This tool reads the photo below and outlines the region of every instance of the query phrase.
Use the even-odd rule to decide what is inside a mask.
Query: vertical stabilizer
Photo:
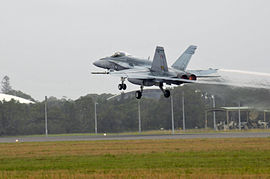
[[[157,46],[155,52],[152,64],[151,71],[162,72],[168,72],[168,68],[165,54],[164,49],[165,48],[161,47]]]
[[[195,52],[195,51],[197,48],[197,46],[192,45],[188,47],[185,51],[175,62],[172,66],[174,68],[178,70],[180,70],[185,71],[190,60],[192,56]]]

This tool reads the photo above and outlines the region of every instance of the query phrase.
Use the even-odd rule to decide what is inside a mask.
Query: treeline
[[[98,132],[113,132],[134,131],[138,131],[138,100],[133,97],[128,99],[116,100],[112,100],[108,101],[107,98],[113,95],[109,94],[104,94],[100,95],[88,95],[81,97],[77,100],[57,99],[53,97],[48,98],[48,133],[87,133],[94,132],[94,103],[97,102]],[[14,101],[8,102],[0,102],[0,135],[13,135],[44,134],[44,101],[33,104],[21,104]],[[171,127],[171,112],[170,99],[162,97],[159,99],[141,99],[140,103],[141,111],[142,129],[146,130],[161,129],[159,128],[170,129]],[[193,120],[188,120],[186,124],[187,128],[199,127],[203,127],[203,120],[202,122],[204,106],[199,95],[191,91],[185,91],[186,99],[186,115]],[[175,127],[181,127],[181,109],[181,92],[180,94],[177,89],[173,91],[174,95],[175,123]]]
[[[58,99],[52,97],[48,98],[48,130],[49,134],[66,133],[94,133],[94,103],[97,102],[98,133],[113,132],[138,131],[138,100],[133,97],[128,99],[112,100],[107,100],[112,94],[92,95],[81,96],[78,100]],[[182,128],[182,94],[184,90],[185,104],[186,128],[204,128],[204,114],[205,109],[211,108],[213,100],[210,96],[215,95],[216,107],[227,106],[238,106],[238,102],[241,101],[242,105],[258,105],[269,106],[269,98],[270,94],[268,90],[261,90],[221,87],[217,89],[213,86],[204,86],[188,85],[183,87],[178,87],[171,90],[174,102],[174,110],[175,128]],[[0,102],[0,135],[17,135],[44,134],[44,101],[33,104],[21,104],[15,101],[5,102]],[[142,98],[140,102],[141,112],[142,130],[171,129],[171,103],[170,98],[165,98],[161,95],[160,99],[148,99]],[[225,119],[224,113],[216,113],[217,122]],[[209,115],[209,127],[212,127],[211,112]]]
[[[123,97],[121,100],[106,100],[113,95],[109,94],[95,95],[97,94],[91,94],[83,96],[76,100],[64,99],[58,99],[52,96],[48,100],[48,132],[52,134],[61,133],[87,133],[94,132],[94,104],[97,103],[98,132],[113,132],[138,131],[138,100],[133,97],[127,99]],[[215,96],[216,107],[227,106],[238,106],[240,101],[242,106],[256,107],[259,109],[270,109],[270,91],[265,89],[235,88],[226,86],[204,85],[196,85],[194,84],[176,88],[171,90],[174,103],[174,110],[175,128],[182,128],[183,119],[182,118],[182,96],[184,93],[185,99],[186,128],[205,128],[204,124],[205,110],[213,107],[213,96]],[[4,101],[0,102],[0,135],[18,135],[41,134],[45,134],[44,126],[45,122],[44,115],[44,102],[37,102],[33,104],[21,104],[13,100],[9,102]],[[162,96],[158,99],[151,99],[143,98],[140,100],[141,112],[142,130],[171,129],[171,102],[170,98],[165,98]],[[31,96],[20,91],[12,89],[9,77],[5,76],[1,82],[1,91],[6,94],[14,95],[35,101]],[[226,120],[224,113],[216,113],[217,122]],[[213,127],[212,113],[208,113],[208,127]],[[251,115],[253,119],[261,119],[263,115]],[[238,114],[235,114],[236,119]]]

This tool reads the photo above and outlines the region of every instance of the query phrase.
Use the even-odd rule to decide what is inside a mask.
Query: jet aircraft
[[[173,64],[170,69],[168,67],[165,54],[163,47],[157,46],[155,52],[154,57],[152,62],[146,59],[140,59],[127,54],[123,52],[115,52],[112,56],[103,58],[94,62],[93,64],[98,67],[103,68],[109,70],[105,72],[92,72],[92,74],[109,74],[121,77],[121,82],[118,86],[118,90],[126,90],[127,87],[125,83],[126,78],[131,84],[140,85],[140,90],[136,91],[135,96],[139,100],[142,96],[144,86],[159,86],[159,87],[167,99],[170,95],[170,91],[163,88],[163,84],[172,85],[172,84],[179,85],[186,83],[196,83],[197,78],[210,77],[218,77],[211,75],[216,73],[218,69],[198,70],[186,70],[189,62],[197,47],[191,44],[184,52]]]

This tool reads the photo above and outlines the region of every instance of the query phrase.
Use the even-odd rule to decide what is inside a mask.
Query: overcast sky
[[[188,46],[192,44],[199,46],[188,68],[195,69],[211,67],[215,68],[234,69],[270,73],[270,0],[262,0],[177,0],[74,0],[0,0],[0,78],[7,74],[10,78],[12,87],[27,93],[39,100],[43,99],[45,95],[59,97],[66,96],[73,99],[91,93],[118,93],[117,86],[120,79],[108,76],[92,76],[90,71],[101,71],[92,65],[92,62],[102,57],[111,55],[115,51],[125,51],[135,56],[144,57],[153,56],[156,45],[164,46],[168,62],[170,66]],[[139,88],[127,82],[129,90]]]

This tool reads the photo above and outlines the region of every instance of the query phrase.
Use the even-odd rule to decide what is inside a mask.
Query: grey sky
[[[206,68],[211,67],[215,68],[236,69],[270,73],[270,44],[270,0],[206,0],[202,1],[198,0],[170,0],[166,1],[162,0],[90,0],[0,0],[0,79],[5,75],[10,76],[13,88],[21,90],[40,100],[46,95],[60,97],[65,96],[74,99],[89,93],[117,93],[118,78],[107,76],[92,76],[89,72],[99,70],[93,66],[92,62],[102,57],[111,55],[115,51],[122,50],[139,57],[152,58],[156,45],[164,46],[169,66],[173,63],[186,47],[192,44],[199,46],[189,66],[190,69]],[[139,88],[128,83],[128,90]]]

